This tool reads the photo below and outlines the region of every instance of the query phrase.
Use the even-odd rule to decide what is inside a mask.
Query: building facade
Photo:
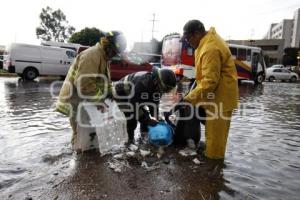
[[[267,34],[266,33],[266,37],[263,39],[284,39],[284,48],[289,47],[300,47],[300,8],[299,8],[295,11],[293,19],[285,19],[278,23],[275,23],[271,24]]]
[[[3,55],[5,50],[5,46],[0,45],[0,69],[4,68],[3,67]]]
[[[300,8],[295,12],[294,19],[293,28],[292,43],[292,47],[298,47],[299,49],[300,45]]]
[[[0,46],[0,55],[2,55],[3,54],[5,50],[5,46],[1,45]]]

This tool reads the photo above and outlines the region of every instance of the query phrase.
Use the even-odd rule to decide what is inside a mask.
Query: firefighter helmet
[[[115,52],[118,53],[122,53],[126,48],[127,44],[126,39],[122,32],[118,31],[111,31],[107,33],[106,32],[106,37],[109,42],[112,46]]]
[[[168,92],[175,88],[176,86],[176,78],[175,74],[172,70],[162,68],[164,69],[154,69],[155,73],[157,73],[159,81],[159,85],[160,85],[162,91],[164,92]]]

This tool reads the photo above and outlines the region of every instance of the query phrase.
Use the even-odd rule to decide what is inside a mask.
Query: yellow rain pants
[[[205,141],[206,145],[205,152],[205,156],[211,159],[220,159],[224,158],[225,154],[228,135],[229,132],[231,119],[232,111],[227,111],[220,114],[217,119],[207,120],[205,126]]]

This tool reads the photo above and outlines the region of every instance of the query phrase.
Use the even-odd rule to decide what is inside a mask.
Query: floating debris
[[[140,153],[142,157],[145,157],[151,154],[151,151],[147,150],[144,150],[140,149]]]
[[[131,144],[128,148],[132,151],[137,151],[138,150],[138,146],[137,146],[133,144]]]
[[[141,168],[142,167],[146,170],[148,171],[152,171],[160,168],[160,166],[158,165],[148,166],[147,162],[143,161],[141,164]]]
[[[164,150],[164,146],[160,146],[158,150],[157,155],[158,159],[160,159],[163,155],[165,151]]]
[[[121,154],[117,154],[112,157],[115,159],[123,159],[123,154],[119,153]]]
[[[123,162],[116,160],[118,159],[114,159],[108,162],[108,167],[118,173],[120,173],[124,167],[126,167],[132,169],[126,161],[123,161]]]
[[[194,150],[189,148],[185,148],[185,149],[179,151],[179,154],[184,157],[193,156],[197,155],[197,152]]]
[[[133,157],[135,156],[135,152],[131,151],[130,152],[126,152],[126,156]]]
[[[148,168],[148,164],[144,161],[141,163],[141,167],[146,168]]]
[[[108,167],[116,172],[119,172],[117,173],[121,172],[122,165],[115,163],[109,162],[108,164],[110,165]]]
[[[119,168],[115,168],[114,171],[118,173],[122,172],[121,171],[121,169]]]
[[[201,163],[199,159],[198,158],[194,158],[193,161],[196,165],[200,165]]]

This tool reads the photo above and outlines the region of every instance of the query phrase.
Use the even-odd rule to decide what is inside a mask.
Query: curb
[[[0,77],[17,77],[17,74],[13,73],[0,73]]]

